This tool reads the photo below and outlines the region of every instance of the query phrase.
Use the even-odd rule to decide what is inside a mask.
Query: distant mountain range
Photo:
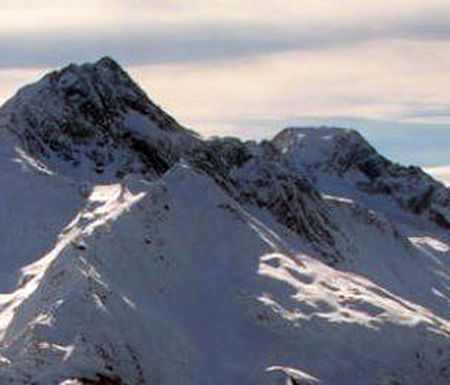
[[[114,60],[106,57],[93,64],[69,65],[22,89],[0,108],[0,262],[0,384],[67,385],[314,385],[450,385],[450,189],[417,167],[402,167],[379,154],[357,131],[331,127],[294,127],[285,129],[270,140],[258,142],[229,138],[206,139],[187,129],[155,104]]]

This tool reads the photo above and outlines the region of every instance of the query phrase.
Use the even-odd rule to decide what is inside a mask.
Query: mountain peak
[[[89,71],[96,70],[108,70],[114,72],[127,74],[127,71],[120,65],[118,61],[109,56],[104,56],[97,59],[99,60],[79,63],[71,63],[64,67],[59,70],[52,72],[57,74],[69,70],[76,69],[82,71],[91,70]]]
[[[286,146],[290,147],[305,143],[317,145],[321,147],[330,147],[337,141],[343,141],[357,143],[361,145],[368,145],[368,143],[360,133],[353,129],[329,126],[306,126],[304,127],[288,127],[279,132],[272,140],[276,147],[282,150]]]
[[[118,70],[123,70],[121,66],[118,64],[119,63],[109,56],[104,56],[101,58],[96,62],[95,62],[94,66],[98,67],[102,67],[111,69],[115,70],[120,69]]]
[[[73,102],[83,101],[92,102],[96,105],[100,103],[105,107],[115,107],[110,104],[126,104],[145,109],[145,106],[151,103],[144,91],[136,84],[128,73],[115,61],[109,57],[104,57],[93,63],[86,63],[79,65],[75,64],[71,64],[61,70],[51,73],[46,86],[53,92],[58,92],[65,98]]]
[[[283,130],[272,139],[274,146],[282,153],[284,158],[289,158],[290,161],[303,167],[326,167],[337,168],[339,172],[354,164],[356,155],[359,159],[368,157],[377,154],[375,150],[364,138],[357,130],[334,127],[321,126],[319,127],[290,127]]]
[[[119,64],[109,57],[104,57],[94,63],[72,64],[60,70],[51,73],[36,83],[22,89],[2,107],[0,117],[0,126],[5,127],[19,138],[21,146],[32,155],[57,169],[69,165],[78,168],[82,165],[101,174],[108,165],[115,164],[115,172],[125,167],[128,172],[146,172],[156,168],[158,172],[166,171],[168,162],[172,157],[169,147],[172,142],[183,143],[184,148],[192,135],[159,107],[151,101],[145,93]],[[136,151],[140,153],[140,160],[136,162]]]
[[[329,181],[330,177],[344,178],[358,190],[372,195],[377,194],[387,195],[394,200],[403,208],[415,214],[421,214],[426,213],[431,220],[446,229],[450,228],[448,204],[450,196],[449,191],[442,184],[435,181],[417,167],[404,167],[389,160],[377,152],[375,148],[356,130],[332,127],[295,127],[285,129],[273,138],[272,143],[279,152],[283,162],[298,172],[308,174],[316,179],[321,188],[329,188]]]

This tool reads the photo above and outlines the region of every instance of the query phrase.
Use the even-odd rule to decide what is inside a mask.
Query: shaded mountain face
[[[333,128],[287,128],[271,140],[258,143],[231,138],[205,139],[185,128],[152,102],[119,65],[108,57],[92,64],[70,65],[19,91],[0,111],[0,212],[5,219],[1,225],[0,320],[0,384],[70,385],[103,384],[118,385],[293,384],[356,385],[450,385],[450,281],[449,190],[416,168],[397,165],[384,158],[355,131]]]
[[[60,71],[51,73],[35,84],[19,91],[17,95],[2,108],[1,124],[20,138],[22,144],[29,153],[58,169],[64,166],[83,170],[79,173],[87,177],[89,172],[100,175],[106,172],[108,178],[117,178],[129,173],[138,172],[149,177],[159,175],[168,170],[179,157],[180,151],[189,149],[197,140],[194,135],[180,127],[176,121],[149,100],[142,90],[138,87],[121,67],[110,58],[104,58],[93,64],[71,65]]]
[[[369,196],[384,196],[388,199],[394,201],[403,209],[411,213],[424,216],[445,230],[450,230],[450,190],[443,185],[437,182],[419,168],[414,166],[406,167],[393,163],[378,153],[357,131],[334,128],[289,128],[279,133],[273,140],[273,144],[281,154],[280,160],[298,172],[306,174],[315,179],[321,189],[345,194],[345,189],[352,189],[359,193],[363,193]],[[345,187],[339,190],[338,183],[326,183],[330,179],[345,180]]]

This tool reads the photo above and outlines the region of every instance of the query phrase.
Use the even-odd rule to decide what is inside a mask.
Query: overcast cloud
[[[300,20],[296,23],[285,23],[279,20],[268,21],[248,20],[218,17],[213,20],[196,20],[195,18],[165,19],[158,17],[152,22],[151,15],[137,21],[122,19],[99,25],[88,23],[84,26],[70,24],[66,26],[50,24],[30,31],[18,29],[8,30],[0,26],[0,67],[7,68],[46,66],[53,66],[70,61],[79,61],[107,54],[121,59],[130,65],[194,62],[208,62],[220,60],[228,60],[293,50],[309,50],[326,49],[372,42],[378,40],[433,41],[446,41],[450,39],[450,12],[445,14],[429,13],[391,20],[357,19],[349,21],[331,20]]]

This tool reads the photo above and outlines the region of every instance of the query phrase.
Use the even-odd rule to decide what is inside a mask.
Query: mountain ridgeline
[[[327,127],[296,127],[284,129],[271,140],[243,141],[237,138],[205,138],[181,125],[152,101],[114,60],[104,57],[99,62],[65,67],[22,89],[0,108],[0,212],[5,220],[1,227],[0,320],[0,384],[69,385],[228,385],[232,384],[417,385],[450,385],[450,190],[415,166],[403,167],[383,157],[355,130]]]

